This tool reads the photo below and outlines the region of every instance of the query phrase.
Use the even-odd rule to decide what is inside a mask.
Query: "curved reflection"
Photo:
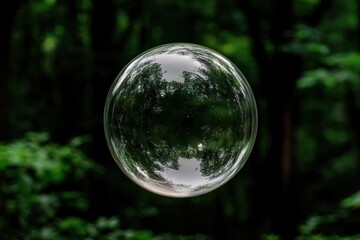
[[[256,133],[257,122],[256,107],[252,93],[245,79],[237,68],[229,61],[217,53],[206,48],[190,44],[171,44],[158,47],[142,54],[125,67],[115,80],[109,92],[105,108],[104,121],[106,135],[110,149],[114,158],[122,170],[134,181],[146,189],[162,195],[179,197],[200,195],[214,189],[229,180],[243,165],[246,160],[253,145]]]

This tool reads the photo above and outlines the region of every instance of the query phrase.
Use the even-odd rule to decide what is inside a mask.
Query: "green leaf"
[[[341,207],[346,208],[360,208],[360,191],[357,192],[341,201]]]
[[[343,68],[359,72],[360,70],[360,53],[358,52],[348,52],[346,53],[342,53],[336,54],[330,57],[327,61],[328,64],[333,66],[337,66]]]

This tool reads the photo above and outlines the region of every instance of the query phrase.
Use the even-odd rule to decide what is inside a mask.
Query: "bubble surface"
[[[110,151],[117,164],[128,177],[143,188],[158,194],[171,197],[187,197],[200,195],[216,189],[234,176],[242,167],[250,154],[256,137],[257,127],[257,111],[253,94],[245,78],[235,65],[215,51],[198,45],[182,43],[162,45],[145,52],[134,59],[119,73],[109,91],[105,106],[104,117],[105,134]]]

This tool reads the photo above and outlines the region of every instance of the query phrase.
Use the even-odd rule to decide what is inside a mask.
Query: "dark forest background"
[[[0,23],[0,239],[10,240],[19,239],[181,239],[211,239],[312,240],[360,240],[360,3],[356,0],[222,0],[194,1],[142,0],[14,0],[1,3]],[[258,106],[259,118],[259,130],[255,147],[248,162],[235,178],[218,190],[203,196],[187,199],[175,199],[158,196],[143,190],[133,183],[120,171],[111,157],[104,138],[102,118],[106,94],[117,74],[135,56],[152,47],[168,42],[190,42],[210,47],[226,56],[240,68],[252,86]]]

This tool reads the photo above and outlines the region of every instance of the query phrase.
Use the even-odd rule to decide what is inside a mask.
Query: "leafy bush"
[[[308,218],[299,228],[301,234],[294,240],[356,240],[360,239],[360,235],[358,233],[358,227],[360,224],[359,209],[360,211],[360,191],[359,191],[344,199],[340,202],[340,206],[331,213],[326,215],[313,215]],[[263,240],[280,240],[279,236],[271,234],[263,235]],[[349,235],[344,233],[344,229],[346,233],[354,232],[354,235]]]
[[[0,239],[13,240],[17,239],[32,240],[61,240],[76,239],[93,240],[97,239],[112,240],[148,240],[152,239],[163,240],[204,240],[209,238],[201,235],[187,236],[166,234],[155,236],[151,231],[143,230],[122,229],[119,218],[115,216],[111,217],[100,216],[96,219],[90,221],[81,216],[88,210],[89,204],[83,185],[88,175],[104,173],[105,169],[97,164],[86,156],[80,148],[90,140],[86,137],[77,137],[64,145],[52,143],[47,133],[38,133],[30,132],[23,138],[7,144],[0,144],[0,234]]]
[[[360,223],[359,213],[360,207],[360,192],[357,192],[342,200],[338,209],[335,209],[332,213],[325,215],[314,216],[310,216],[304,224],[299,228],[302,235],[295,239],[297,240],[355,240],[360,239],[360,235],[358,235],[358,227]],[[347,233],[352,232],[356,235],[349,236],[345,236],[344,230]]]
[[[75,186],[70,183],[82,181],[89,172],[103,171],[101,167],[86,157],[80,148],[89,139],[85,137],[78,137],[73,139],[67,144],[62,146],[49,141],[49,135],[46,133],[28,133],[24,138],[8,144],[0,144],[0,178],[1,184],[0,188],[1,200],[0,230],[4,233],[7,239],[14,239],[16,235],[29,236],[30,240],[34,229],[41,229],[39,232],[47,230],[43,226],[55,221],[59,215],[60,211],[66,207],[78,211],[85,211],[88,204],[79,184]]]

